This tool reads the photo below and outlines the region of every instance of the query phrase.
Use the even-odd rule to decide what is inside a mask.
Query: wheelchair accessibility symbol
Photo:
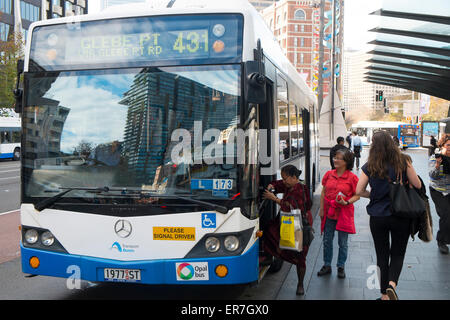
[[[216,214],[214,213],[202,213],[202,228],[216,228]]]

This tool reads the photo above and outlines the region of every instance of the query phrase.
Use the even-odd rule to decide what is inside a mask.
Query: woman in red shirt
[[[302,215],[305,215],[310,225],[312,225],[312,216],[310,211],[312,204],[310,197],[309,190],[304,184],[300,183],[299,177],[302,172],[292,165],[287,165],[281,169],[281,174],[282,180],[273,181],[268,185],[268,189],[274,189],[275,193],[269,192],[267,189],[264,194],[264,198],[275,202],[280,206],[282,211],[290,212],[292,208],[297,209],[301,209]],[[308,247],[304,246],[302,251],[298,252],[290,250],[283,250],[279,248],[280,233],[279,235],[280,228],[279,215],[269,225],[264,234],[264,238],[263,243],[264,251],[274,256],[296,265],[298,278],[297,295],[304,295],[303,281],[306,270],[306,256],[308,251]],[[283,193],[283,198],[281,199],[276,196],[277,193]]]
[[[318,277],[331,273],[331,265],[333,254],[333,240],[336,229],[338,232],[338,237],[339,251],[337,263],[338,275],[339,278],[345,278],[345,264],[348,252],[348,234],[356,234],[354,222],[354,208],[353,203],[357,201],[360,197],[356,195],[356,188],[358,181],[358,177],[351,172],[353,165],[353,154],[348,150],[339,150],[333,158],[335,169],[327,172],[322,180],[323,189],[322,189],[319,214],[322,220],[321,229],[323,236],[323,251],[324,265],[318,273]]]

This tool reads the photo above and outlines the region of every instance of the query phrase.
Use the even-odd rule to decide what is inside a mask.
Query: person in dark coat
[[[330,149],[330,164],[332,169],[335,169],[334,164],[333,158],[335,157],[337,151],[340,150],[350,150],[346,147],[345,146],[345,141],[343,137],[339,136],[337,139],[337,143],[334,147]]]
[[[437,142],[436,138],[432,135],[430,139],[430,144],[431,146],[429,148],[429,156],[432,156],[435,152],[436,148],[438,148],[437,143]]]

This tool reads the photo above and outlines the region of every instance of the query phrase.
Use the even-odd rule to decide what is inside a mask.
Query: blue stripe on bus
[[[12,153],[0,153],[0,159],[13,158],[14,156],[14,154]]]
[[[81,279],[94,282],[104,282],[104,268],[131,269],[137,269],[141,270],[141,280],[137,283],[148,284],[192,284],[199,285],[204,284],[208,285],[213,284],[236,284],[253,282],[258,280],[258,270],[259,244],[257,240],[254,245],[244,254],[240,256],[223,257],[191,259],[156,260],[146,261],[120,261],[55,252],[32,249],[21,246],[22,271],[27,274],[40,275],[66,278],[73,277],[75,269],[79,270]],[[201,281],[177,281],[176,264],[186,262],[191,263],[208,262],[209,280]],[[225,265],[228,269],[227,277],[221,278],[215,274],[215,268],[219,265]],[[38,257],[40,262],[38,269],[31,268],[29,261],[31,257]]]

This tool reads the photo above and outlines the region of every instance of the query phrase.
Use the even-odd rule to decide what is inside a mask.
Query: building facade
[[[276,1],[276,2],[261,11],[262,16],[278,41],[285,54],[315,93],[319,96],[319,92],[322,91],[322,98],[328,95],[331,89],[332,75],[331,69],[332,57],[332,16],[333,2],[328,0],[303,0],[299,1],[285,0]],[[341,84],[340,69],[342,57],[341,50],[343,43],[343,1],[336,0],[336,17],[337,25],[336,29],[335,60],[335,78],[336,83],[335,88],[339,96],[341,96]],[[323,37],[323,57],[320,56],[321,48],[320,42],[321,32],[321,2],[324,6]],[[323,80],[319,88],[319,79],[321,71]],[[319,66],[321,58],[323,62],[321,67]]]
[[[29,27],[33,22],[41,20],[77,15],[86,14],[88,13],[88,0],[0,0],[0,41],[7,41],[14,34],[14,30],[23,32],[26,37]]]

